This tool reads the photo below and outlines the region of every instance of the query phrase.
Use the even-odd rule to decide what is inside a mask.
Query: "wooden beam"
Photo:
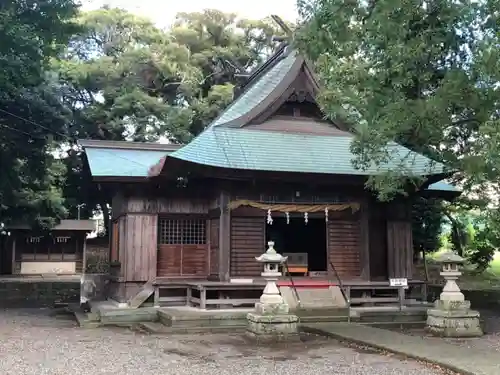
[[[219,280],[224,281],[229,281],[230,275],[230,256],[231,240],[230,227],[231,223],[230,210],[228,207],[230,200],[229,195],[226,191],[221,191],[219,199],[220,216],[219,233]]]
[[[363,280],[370,280],[370,243],[369,239],[370,235],[370,219],[370,206],[368,196],[366,196],[361,203],[360,224],[361,230],[360,253],[360,261],[361,275],[360,275]]]

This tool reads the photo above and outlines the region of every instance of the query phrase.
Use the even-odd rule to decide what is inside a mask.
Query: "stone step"
[[[345,322],[349,321],[348,316],[304,316],[300,317],[299,315],[299,322],[302,323],[317,323],[338,322]],[[351,321],[355,321],[352,318]]]
[[[158,322],[141,322],[134,327],[141,331],[151,334],[159,335],[182,334],[192,334],[215,333],[238,332],[244,332],[247,326],[246,324],[242,325],[226,326],[203,326],[181,327],[168,327]]]
[[[293,309],[302,307],[313,308],[342,307],[346,307],[346,302],[342,295],[339,287],[335,286],[331,286],[327,288],[323,287],[318,287],[310,286],[312,287],[303,286],[294,289],[289,286],[280,286],[280,291],[286,303]]]
[[[361,322],[385,322],[389,323],[393,322],[395,323],[408,322],[425,322],[427,318],[427,314],[425,312],[417,313],[413,312],[397,311],[392,312],[362,312],[358,313],[360,323]]]
[[[324,308],[310,307],[302,306],[294,310],[293,309],[293,313],[299,316],[348,316],[349,312],[349,308],[340,308],[334,307]]]
[[[108,325],[123,324],[139,322],[150,321],[154,321],[158,320],[157,309],[153,308],[147,308],[143,307],[143,308],[134,309],[130,308],[121,309],[117,308],[109,309],[100,309],[99,311],[100,321],[102,325]]]
[[[211,326],[235,326],[243,324],[246,324],[246,317],[249,311],[216,311],[212,312],[206,311],[193,311],[187,312],[182,310],[166,309],[160,309],[158,312],[159,321],[166,326],[171,327],[189,327],[204,326],[202,327]]]
[[[73,312],[78,325],[82,328],[96,328],[101,326],[100,321],[89,318],[88,314],[82,311],[75,310],[74,312]]]
[[[405,329],[416,328],[424,328],[426,325],[426,321],[417,320],[415,321],[407,321],[395,322],[397,321],[385,322],[381,321],[377,322],[378,321],[372,322],[357,322],[358,324],[372,326],[374,327],[387,329],[388,328],[393,328],[404,327]]]

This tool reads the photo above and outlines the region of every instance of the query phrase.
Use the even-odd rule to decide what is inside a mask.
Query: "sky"
[[[121,8],[125,9],[136,14],[150,18],[160,27],[165,27],[172,23],[177,13],[182,12],[198,12],[208,8],[217,9],[226,12],[236,13],[243,18],[260,19],[270,15],[275,14],[288,21],[295,21],[298,17],[296,7],[296,0],[186,0],[82,0],[84,10],[97,9],[104,5]]]

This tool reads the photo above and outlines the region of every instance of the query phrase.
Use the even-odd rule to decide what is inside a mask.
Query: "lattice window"
[[[206,244],[206,221],[203,219],[159,219],[159,244],[176,245],[189,245]]]

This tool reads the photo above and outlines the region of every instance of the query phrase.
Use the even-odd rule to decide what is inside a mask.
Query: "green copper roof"
[[[159,161],[163,156],[168,155],[166,151],[131,149],[90,148],[86,148],[85,151],[92,177],[147,177],[149,167]]]
[[[211,126],[216,126],[225,124],[247,114],[267,97],[283,79],[293,66],[297,56],[295,51],[291,51],[288,56],[284,58],[270,69],[252,85],[225,110],[218,119],[212,122]]]
[[[436,163],[431,164],[430,159],[412,152],[408,158],[409,149],[395,144],[389,145],[392,159],[389,164],[378,167],[373,167],[366,170],[356,170],[352,164],[353,156],[350,150],[352,136],[338,136],[303,134],[257,130],[246,128],[213,127],[206,130],[191,142],[169,155],[172,157],[199,164],[216,167],[236,169],[285,172],[314,173],[356,175],[372,175],[400,168],[401,163],[414,174],[423,175],[443,172],[443,166]]]
[[[440,191],[456,192],[460,192],[462,191],[455,186],[441,181],[430,185],[427,190]]]

